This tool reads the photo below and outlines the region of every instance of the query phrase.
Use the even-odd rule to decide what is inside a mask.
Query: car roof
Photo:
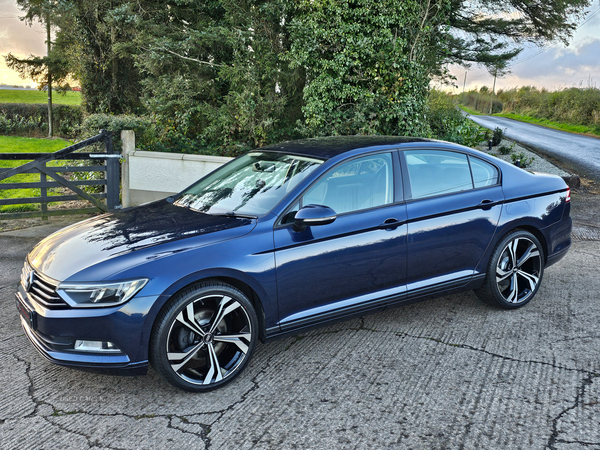
[[[410,137],[384,136],[335,136],[333,137],[324,137],[292,141],[276,144],[254,150],[255,151],[273,151],[325,159],[329,159],[346,152],[362,148],[384,145],[403,144],[418,142],[436,142],[433,140],[424,138]]]

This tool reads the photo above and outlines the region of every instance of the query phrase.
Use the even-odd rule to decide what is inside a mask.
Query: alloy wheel
[[[532,240],[526,237],[516,237],[505,246],[498,260],[496,268],[496,282],[499,293],[505,301],[514,304],[525,302],[535,293],[540,281],[540,276],[542,268],[542,256],[539,248]]]
[[[216,383],[221,384],[238,371],[249,356],[249,351],[255,335],[249,313],[246,307],[242,305],[243,301],[232,296],[220,294],[209,294],[192,300],[179,310],[171,324],[166,339],[166,356],[172,372],[184,382],[209,388]]]

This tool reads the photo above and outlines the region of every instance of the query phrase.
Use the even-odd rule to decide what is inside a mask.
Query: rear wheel
[[[534,297],[542,281],[544,265],[544,258],[543,249],[538,239],[532,234],[524,230],[515,230],[504,237],[497,245],[490,259],[485,280],[483,286],[475,291],[476,295],[485,302],[507,309],[514,309],[524,306]]]
[[[254,349],[258,334],[258,322],[256,314],[251,303],[243,293],[229,285],[218,283],[204,283],[187,289],[175,296],[159,315],[154,328],[151,343],[150,359],[153,366],[164,378],[177,387],[191,391],[207,391],[223,386],[235,378],[247,365]]]

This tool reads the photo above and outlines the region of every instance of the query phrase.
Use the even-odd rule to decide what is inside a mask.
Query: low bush
[[[524,168],[528,167],[534,160],[534,157],[527,157],[524,152],[519,152],[521,153],[513,153],[511,156],[512,162],[519,167]]]
[[[497,127],[493,130],[492,139],[492,146],[498,146],[501,142],[504,136],[504,130],[498,127]]]
[[[146,147],[152,144],[154,140],[154,129],[153,124],[150,118],[144,116],[122,115],[98,114],[93,114],[86,117],[83,122],[76,130],[76,136],[77,140],[82,140],[97,135],[102,130],[113,132],[113,145],[115,149],[120,152],[121,150],[120,132],[123,130],[133,130],[136,135],[136,146],[142,148]]]
[[[480,113],[486,114],[490,114],[490,108],[491,92],[484,86],[479,91],[473,90],[462,93],[457,96],[460,104],[468,107]],[[503,102],[498,98],[494,98],[492,101],[492,114],[503,112]]]
[[[429,124],[434,138],[457,143],[463,145],[474,147],[483,141],[489,139],[489,132],[465,117],[458,108],[454,98],[443,92],[432,89],[429,99]]]
[[[499,153],[502,155],[507,155],[511,154],[515,145],[514,143],[509,146],[507,146],[503,145],[498,148]]]
[[[28,104],[4,103],[0,105],[0,133],[4,135],[17,135],[35,137],[45,137],[48,132],[48,110],[46,105],[40,104]],[[72,137],[77,127],[81,124],[83,117],[82,107],[74,105],[53,105],[53,124],[55,135],[65,137]]]
[[[547,120],[561,124],[589,126],[600,133],[600,89],[592,86],[567,88],[555,91],[549,91],[544,88],[537,88],[533,86],[525,86],[506,90],[499,90],[493,104],[492,113],[512,113],[540,120]],[[459,103],[472,109],[485,114],[489,114],[490,96],[489,89],[483,87],[478,90],[472,90],[458,95]]]

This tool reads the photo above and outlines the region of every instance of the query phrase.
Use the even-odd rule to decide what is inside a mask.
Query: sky
[[[600,88],[600,1],[596,1],[587,9],[588,13],[580,26],[574,34],[567,47],[563,44],[549,45],[544,49],[534,45],[527,46],[513,62],[510,69],[512,73],[496,80],[496,89],[504,89],[521,86],[531,86],[544,87],[549,90],[557,90],[570,87],[586,87],[591,86]],[[472,66],[467,72],[465,68],[453,66],[449,69],[457,79],[455,83],[458,86],[453,89],[455,93],[462,91],[466,71],[466,90],[483,86],[492,87],[493,77],[483,68]]]
[[[23,14],[18,8],[15,0],[0,0],[0,83],[11,85],[35,85],[31,80],[22,80],[16,72],[7,68],[3,56],[10,52],[19,57],[23,57],[33,54],[37,56],[42,56],[46,54],[45,34],[45,30],[38,22],[30,27],[17,18]]]
[[[588,11],[585,23],[580,26],[567,47],[560,43],[543,50],[536,46],[527,46],[511,66],[512,73],[496,81],[497,89],[530,85],[555,90],[567,87],[591,85],[600,88],[600,1],[595,1]],[[23,14],[18,8],[15,0],[0,0],[0,56],[0,84],[19,85],[33,85],[32,81],[20,79],[17,73],[7,68],[3,56],[10,52],[21,58],[33,54],[39,56],[45,55],[45,32],[39,22],[30,27],[17,18]],[[474,66],[467,71],[466,89],[478,88],[484,85],[491,87],[493,79],[485,69]],[[454,65],[449,71],[457,78],[454,92],[462,91],[466,69]]]

